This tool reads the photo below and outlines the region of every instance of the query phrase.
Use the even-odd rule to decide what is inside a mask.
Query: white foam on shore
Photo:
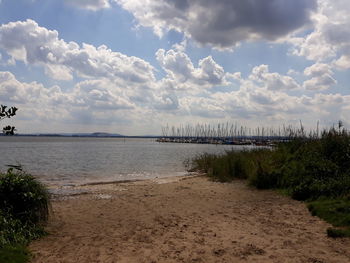
[[[95,194],[96,199],[109,199],[112,197],[107,194],[101,194],[100,190],[125,191],[129,190],[125,186],[129,185],[150,184],[163,184],[177,182],[183,179],[199,175],[198,173],[178,172],[179,173],[174,173],[163,176],[157,176],[152,178],[121,180],[115,180],[91,181],[78,184],[54,185],[49,186],[49,192],[56,198],[61,199],[61,197],[70,197],[72,198],[76,196],[88,194]]]
[[[112,195],[106,194],[98,194],[93,196],[97,199],[111,199],[112,197]]]

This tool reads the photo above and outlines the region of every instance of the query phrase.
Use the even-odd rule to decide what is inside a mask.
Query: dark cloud
[[[309,23],[310,23],[310,13],[317,8],[317,0],[258,0],[221,0],[217,1],[207,0],[175,0],[149,1],[138,4],[134,0],[132,4],[125,0],[117,0],[123,7],[133,13],[141,25],[154,27],[157,32],[160,28],[166,30],[175,29],[182,32],[191,37],[201,44],[209,44],[221,48],[231,47],[240,41],[256,39],[260,39],[275,40]]]

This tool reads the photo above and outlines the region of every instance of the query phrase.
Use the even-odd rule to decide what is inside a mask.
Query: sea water
[[[0,171],[4,172],[9,168],[5,165],[21,165],[25,171],[35,176],[44,183],[52,186],[79,185],[90,183],[145,179],[166,177],[186,174],[185,161],[204,153],[222,154],[230,149],[241,150],[243,146],[198,144],[160,143],[151,138],[119,138],[43,137],[1,136],[0,141],[1,156],[0,161]]]

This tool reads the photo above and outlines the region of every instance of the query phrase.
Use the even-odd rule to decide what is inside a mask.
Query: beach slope
[[[105,263],[114,262],[155,262],[310,262],[350,262],[350,239],[331,239],[326,236],[326,230],[329,225],[318,218],[311,216],[304,204],[271,191],[261,191],[248,187],[245,182],[222,183],[212,182],[202,176],[112,184],[93,185],[81,187],[85,194],[63,197],[53,201],[53,214],[48,226],[49,235],[32,243],[29,247],[33,254],[32,262],[39,263],[62,262],[101,262]]]

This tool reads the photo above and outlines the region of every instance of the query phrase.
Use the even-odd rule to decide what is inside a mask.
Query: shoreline
[[[160,177],[137,179],[116,180],[108,181],[96,181],[85,183],[80,184],[62,185],[47,185],[49,191],[53,199],[58,199],[62,197],[77,196],[84,194],[90,194],[96,191],[102,191],[107,190],[112,187],[125,184],[138,184],[143,183],[148,184],[153,183],[158,184],[169,183],[184,180],[187,178],[190,178],[199,176],[203,176],[203,174],[196,172],[186,172],[185,174]]]
[[[53,214],[47,227],[49,235],[32,243],[29,247],[33,254],[33,263],[68,262],[159,262],[169,263],[174,262],[350,262],[350,239],[332,239],[327,237],[325,232],[329,224],[316,217],[311,216],[304,204],[269,190],[257,190],[246,185],[245,181],[235,181],[231,183],[219,183],[210,181],[203,175],[177,177],[167,181],[159,181],[145,180],[132,182],[92,185],[82,187],[89,193],[61,198],[52,201]]]

